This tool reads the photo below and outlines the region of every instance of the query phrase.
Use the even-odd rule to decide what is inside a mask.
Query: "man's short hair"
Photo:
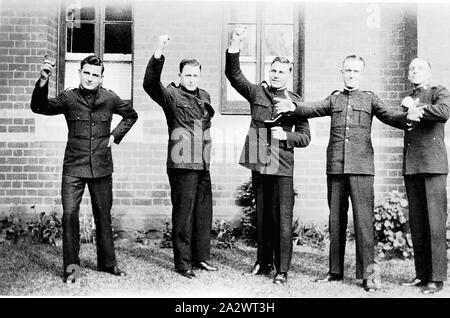
[[[286,58],[281,56],[276,56],[270,65],[272,66],[275,62],[278,62],[284,64],[289,64],[289,71],[291,72],[293,68],[293,64],[290,60]]]
[[[198,66],[201,72],[201,64],[195,59],[182,59],[179,66],[179,71],[181,74],[183,70],[186,65],[194,66]]]
[[[100,58],[95,55],[90,55],[83,59],[80,64],[80,70],[82,70],[84,65],[86,64],[100,66],[102,67],[101,73],[103,74],[104,70],[104,66],[103,62]]]
[[[342,63],[342,67],[343,66],[346,60],[350,59],[354,59],[362,62],[363,64],[363,70],[365,67],[365,63],[364,59],[360,56],[356,55],[349,55],[345,57]]]

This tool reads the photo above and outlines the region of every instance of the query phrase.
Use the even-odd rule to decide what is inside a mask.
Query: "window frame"
[[[100,57],[105,64],[116,61],[118,63],[122,62],[125,63],[130,62],[131,70],[131,76],[130,80],[131,84],[130,91],[131,92],[130,99],[122,99],[133,105],[134,73],[134,62],[135,58],[134,53],[134,31],[135,25],[134,21],[135,13],[135,6],[133,0],[128,0],[131,7],[131,21],[110,21],[106,20],[105,15],[107,0],[97,0],[93,2],[95,5],[95,16],[94,20],[90,20],[82,21],[94,24],[94,54]],[[116,60],[114,57],[105,61],[104,57],[105,53],[105,25],[112,22],[115,24],[131,24],[131,60]],[[78,59],[66,59],[67,49],[67,40],[66,29],[67,25],[66,20],[67,1],[59,1],[59,13],[58,34],[59,38],[58,45],[58,51],[57,92],[60,93],[64,91],[65,83],[65,65],[67,61],[78,61]],[[87,54],[85,53],[72,53],[75,54]]]
[[[304,87],[304,59],[305,37],[304,19],[305,3],[293,3],[294,9],[293,15],[293,61],[294,65],[293,70],[293,91],[303,99]],[[224,115],[250,115],[250,108],[247,101],[240,101],[232,102],[235,106],[229,107],[230,102],[227,99],[227,79],[225,75],[225,52],[229,45],[228,40],[228,26],[234,24],[240,23],[230,22],[229,19],[230,6],[226,6],[223,11],[222,20],[222,59],[221,82],[220,92],[221,96],[220,103],[220,113]],[[291,23],[270,23],[270,20],[265,24],[262,17],[263,7],[264,3],[259,2],[255,3],[256,9],[256,76],[259,83],[263,80],[264,60],[264,45],[263,41],[264,37],[264,26],[273,24],[278,25],[292,25]],[[250,23],[241,23],[242,26]]]

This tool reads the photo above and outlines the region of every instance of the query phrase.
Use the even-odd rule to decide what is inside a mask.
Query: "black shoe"
[[[444,283],[441,281],[431,281],[426,285],[422,291],[423,294],[428,295],[436,293],[443,289]]]
[[[375,292],[378,288],[374,282],[375,281],[371,280],[364,279],[362,283],[362,285],[363,289],[367,292]]]
[[[204,261],[202,261],[195,264],[195,268],[196,268],[208,271],[218,271],[218,268],[211,265]]]
[[[189,270],[176,270],[176,272],[185,277],[191,279],[195,277],[196,277],[196,276],[192,269],[187,269]]]
[[[402,286],[411,286],[422,287],[427,285],[428,283],[427,281],[422,279],[416,278],[415,278],[411,281],[401,283]]]
[[[118,268],[117,266],[111,266],[113,267],[108,267],[100,269],[101,272],[105,272],[115,276],[119,276],[123,277],[126,276],[126,273]]]
[[[321,278],[317,278],[313,281],[315,282],[322,283],[327,282],[338,281],[342,281],[343,279],[343,274],[328,273],[325,277]]]
[[[273,282],[275,284],[282,284],[287,283],[287,273],[285,272],[278,272],[275,276]]]
[[[254,275],[270,275],[273,269],[273,266],[271,265],[262,265],[257,262],[253,267],[252,270],[247,274]]]

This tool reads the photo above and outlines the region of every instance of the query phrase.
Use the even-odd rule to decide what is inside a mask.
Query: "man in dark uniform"
[[[326,170],[327,176],[328,204],[330,209],[329,228],[330,234],[329,271],[326,277],[317,279],[316,282],[338,281],[343,279],[347,221],[347,213],[349,206],[348,198],[351,198],[353,211],[356,241],[356,278],[363,280],[363,288],[367,291],[374,291],[378,286],[370,277],[375,268],[374,259],[374,240],[373,219],[374,197],[374,168],[373,149],[371,139],[371,132],[372,120],[374,115],[382,122],[401,129],[408,129],[407,115],[403,111],[393,112],[386,108],[381,100],[372,92],[359,90],[360,80],[364,71],[365,61],[359,56],[352,55],[346,57],[343,62],[342,74],[345,87],[343,91],[335,91],[323,101],[310,103],[296,102],[297,107],[289,100],[276,100],[279,112],[286,112],[293,111],[294,116],[309,118],[327,116],[331,116],[330,138],[327,150],[327,163]],[[408,114],[408,120],[418,120],[420,111],[411,107],[411,112],[416,111],[416,117]]]
[[[70,265],[80,266],[79,252],[80,246],[79,223],[79,210],[80,204],[86,184],[88,185],[92,203],[92,209],[96,227],[97,258],[99,270],[118,276],[125,276],[124,272],[117,267],[112,234],[110,210],[112,206],[112,179],[113,165],[111,149],[112,141],[118,145],[139,117],[130,104],[120,99],[115,93],[101,87],[104,68],[103,63],[98,57],[91,55],[82,60],[79,72],[80,76],[80,88],[66,90],[55,98],[48,99],[48,79],[52,73],[53,67],[50,61],[45,60],[41,69],[40,78],[37,82],[32,95],[31,106],[32,111],[39,114],[48,115],[64,114],[68,127],[68,139],[64,159],[61,188],[63,211],[62,225],[63,229],[63,248],[64,282],[75,282],[75,275],[68,279],[71,270]],[[122,116],[121,122],[111,132],[111,122],[113,113]]]
[[[263,121],[272,119],[277,115],[274,106],[274,97],[290,98],[297,101],[301,101],[299,96],[287,90],[286,86],[292,75],[292,65],[287,59],[280,57],[275,58],[270,67],[270,85],[265,82],[258,84],[254,84],[248,81],[240,69],[239,58],[240,44],[245,36],[245,28],[238,27],[233,32],[231,43],[226,53],[226,64],[225,73],[232,86],[250,103],[252,117],[250,127],[239,163],[252,171],[252,185],[256,200],[257,228],[258,243],[257,260],[252,273],[258,275],[270,273],[275,262],[276,270],[274,283],[286,283],[292,255],[292,223],[294,200],[293,179],[294,157],[294,147],[306,147],[310,141],[309,122],[305,119],[296,119],[286,117],[275,128],[267,129]]]
[[[450,115],[450,95],[447,89],[442,86],[430,86],[431,74],[431,67],[428,62],[416,57],[409,66],[409,79],[414,87],[413,93],[402,101],[402,105],[408,108],[417,101],[419,107],[424,107],[423,119],[409,131],[405,132],[404,141],[404,159],[403,166],[404,178],[409,205],[409,220],[413,244],[416,276],[414,280],[402,285],[424,286],[423,293],[431,294],[441,290],[447,277],[446,230],[447,208],[447,194],[446,189],[448,169],[448,162],[444,134],[444,126]]]
[[[169,41],[168,35],[161,35],[159,39],[158,47],[149,61],[144,78],[143,87],[150,97],[161,106],[165,114],[170,138],[168,143],[167,162],[167,172],[171,188],[172,212],[172,231],[175,268],[178,273],[187,278],[195,278],[194,267],[209,271],[217,271],[217,268],[207,263],[210,256],[210,235],[212,223],[212,192],[209,168],[210,164],[211,140],[210,134],[211,120],[214,114],[209,94],[199,87],[201,72],[201,65],[194,59],[181,61],[179,70],[180,86],[172,83],[165,88],[160,81],[161,74],[165,58],[163,53]]]

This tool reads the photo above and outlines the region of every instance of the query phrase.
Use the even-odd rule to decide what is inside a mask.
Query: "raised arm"
[[[237,27],[232,33],[232,37],[230,43],[230,45],[226,52],[225,74],[231,85],[241,95],[246,99],[250,101],[252,100],[254,93],[253,93],[258,85],[252,83],[246,78],[241,69],[239,60],[240,52],[240,43],[244,40],[246,32],[245,28]]]
[[[158,46],[150,60],[147,66],[144,78],[143,84],[143,88],[152,99],[157,103],[164,108],[169,106],[173,102],[174,98],[161,83],[161,74],[163,67],[165,59],[164,54],[163,56],[164,51],[167,46],[170,39],[168,35],[160,35]]]
[[[52,74],[54,67],[54,62],[44,57],[43,63],[41,67],[41,72],[39,80],[37,81],[34,89],[32,95],[30,106],[32,111],[35,113],[46,115],[55,115],[64,113],[65,109],[64,96],[60,95],[55,98],[48,99],[48,83],[49,79]]]

